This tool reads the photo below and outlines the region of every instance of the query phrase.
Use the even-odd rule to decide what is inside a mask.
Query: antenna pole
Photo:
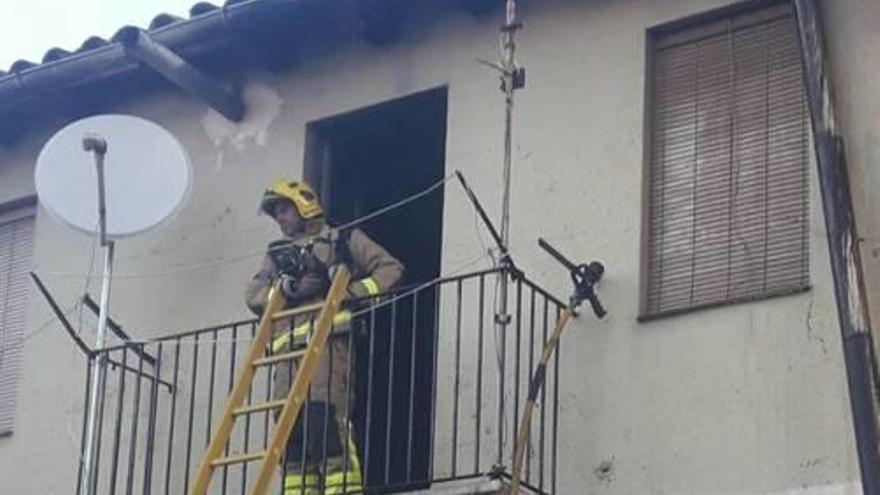
[[[83,138],[83,151],[94,153],[98,183],[98,205],[100,237],[104,253],[104,264],[99,314],[95,347],[91,357],[93,364],[90,382],[90,399],[87,416],[86,437],[83,458],[83,473],[80,492],[84,495],[96,495],[97,486],[95,450],[98,442],[97,435],[98,412],[103,409],[103,394],[99,394],[99,390],[103,389],[106,373],[106,355],[102,352],[107,326],[110,290],[113,266],[114,242],[107,239],[106,230],[106,215],[104,169],[104,159],[107,149],[107,141],[96,135],[89,135]]]
[[[509,249],[510,215],[510,191],[512,156],[512,133],[515,90],[522,88],[525,82],[525,70],[517,65],[515,56],[516,52],[515,34],[523,25],[516,19],[516,0],[506,0],[505,23],[501,28],[501,35],[503,51],[503,58],[499,68],[501,72],[501,88],[505,95],[505,116],[503,162],[503,189],[500,231],[501,244],[505,249]],[[498,438],[496,461],[496,467],[501,468],[503,461],[504,434],[502,426],[505,420],[504,400],[505,386],[504,375],[506,371],[503,357],[506,347],[506,329],[511,319],[508,313],[508,286],[512,267],[508,262],[504,262],[504,267],[500,275],[500,293],[495,316],[496,330],[500,333],[501,359],[499,365],[499,397],[498,424],[501,429]]]

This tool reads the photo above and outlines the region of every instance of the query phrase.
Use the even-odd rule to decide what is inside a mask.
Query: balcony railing
[[[363,493],[392,493],[425,488],[438,483],[488,476],[508,477],[521,409],[526,401],[529,378],[563,303],[524,277],[517,278],[508,287],[510,320],[503,331],[498,330],[494,308],[499,289],[500,268],[442,279],[430,285],[396,291],[379,303],[360,309],[355,330],[332,338],[348,338],[353,356],[346,371],[351,390],[345,413],[353,428],[364,480]],[[185,494],[256,329],[256,320],[247,320],[102,350],[110,361],[104,387],[97,391],[101,399],[96,476],[99,494]],[[547,383],[540,394],[527,451],[523,481],[534,493],[556,493],[560,379],[558,352],[547,372]],[[239,417],[226,454],[249,452],[264,448],[274,425],[271,411]],[[209,493],[246,494],[257,469],[246,464],[217,468]],[[271,399],[271,369],[259,371],[246,401],[250,405]],[[303,408],[303,421],[309,425],[308,408]],[[270,493],[282,493],[278,480]],[[89,370],[95,363],[96,352],[89,358]],[[326,443],[327,423],[320,426]],[[86,389],[86,402],[93,391]],[[362,493],[351,488],[345,493]]]

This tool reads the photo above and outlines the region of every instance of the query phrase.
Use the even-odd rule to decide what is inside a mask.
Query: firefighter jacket
[[[307,222],[305,231],[288,240],[300,246],[309,246],[313,256],[308,258],[304,274],[298,278],[295,291],[287,299],[287,309],[323,301],[330,283],[328,268],[341,261],[346,261],[352,273],[352,281],[348,288],[349,296],[355,298],[377,294],[391,288],[401,279],[404,268],[400,262],[359,229],[352,229],[340,243],[321,218]],[[271,258],[268,254],[264,259],[260,270],[247,285],[245,295],[247,304],[254,313],[261,314],[265,306],[269,290],[278,275],[277,270]],[[307,323],[308,316],[303,316],[286,328],[297,329]],[[347,323],[344,312],[335,321],[338,328]],[[339,251],[346,248],[347,253]],[[276,334],[281,330],[276,327]]]

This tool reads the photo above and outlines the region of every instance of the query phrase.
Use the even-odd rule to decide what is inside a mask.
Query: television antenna
[[[106,373],[106,356],[102,353],[107,325],[115,240],[153,228],[179,210],[189,191],[192,176],[189,159],[184,149],[173,135],[155,123],[138,117],[116,114],[89,117],[69,124],[50,138],[39,154],[35,172],[35,187],[41,204],[55,217],[80,232],[100,236],[104,263],[95,348],[95,361],[90,379],[92,391],[102,388]],[[103,396],[92,392],[87,413],[86,439],[82,461],[83,471],[80,494],[95,495],[97,486],[95,449],[97,445],[97,413],[102,407]]]

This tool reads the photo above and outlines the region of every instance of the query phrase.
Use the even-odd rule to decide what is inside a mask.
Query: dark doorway
[[[370,213],[428,188],[444,177],[447,98],[447,88],[439,88],[313,123],[308,126],[305,176],[321,194],[331,224],[341,224]],[[436,296],[432,288],[402,298],[376,312],[372,329],[359,334],[355,340],[356,369],[354,422],[367,486],[387,486],[420,484],[429,480]],[[402,262],[406,266],[405,285],[422,284],[440,275],[443,193],[441,188],[396,210],[366,222],[359,227]]]

